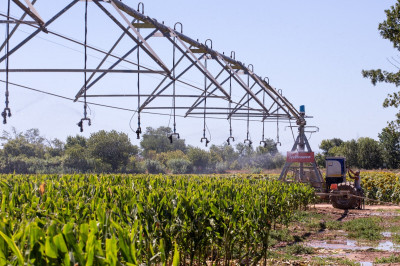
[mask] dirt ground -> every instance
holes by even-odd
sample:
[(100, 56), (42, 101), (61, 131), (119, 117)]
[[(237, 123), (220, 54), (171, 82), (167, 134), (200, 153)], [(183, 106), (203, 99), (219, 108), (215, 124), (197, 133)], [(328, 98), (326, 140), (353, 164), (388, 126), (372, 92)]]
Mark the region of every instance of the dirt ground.
[[(400, 265), (400, 206), (366, 205), (364, 210), (342, 210), (333, 208), (331, 204), (317, 204), (310, 207), (306, 214), (291, 226), (289, 228), (290, 233), (295, 235), (295, 241), (279, 241), (273, 246), (273, 250), (279, 254), (285, 254), (286, 258), (288, 253), (294, 249), (289, 246), (296, 245), (295, 253), (291, 254), (297, 259), (291, 260), (289, 259), (282, 264), (289, 265), (394, 265)], [(369, 232), (368, 225), (363, 230), (364, 236), (353, 236), (351, 227), (353, 223), (359, 227), (363, 227), (363, 221), (369, 222), (371, 220), (378, 225), (375, 232)], [(375, 233), (375, 239), (366, 239), (371, 233)], [(384, 264), (376, 259), (388, 258)], [(361, 221), (361, 225), (356, 223)], [(277, 262), (275, 264), (281, 264)]]
[[(349, 244), (345, 236), (335, 235), (335, 232), (327, 232), (323, 232), (322, 234), (328, 235), (333, 233), (336, 239), (330, 243), (338, 243), (339, 249), (332, 248), (332, 250), (326, 252), (334, 254), (338, 257), (342, 257), (357, 262), (361, 263), (364, 265), (370, 265), (368, 262), (378, 265), (373, 263), (374, 262), (376, 258), (388, 257), (395, 254), (400, 255), (400, 245), (396, 247), (388, 246), (386, 250), (375, 251), (374, 245), (366, 245), (372, 248), (363, 249), (364, 243), (358, 243), (358, 245), (353, 248), (348, 247), (340, 250), (340, 243)], [(392, 217), (400, 215), (400, 206), (393, 205), (389, 206), (377, 205), (366, 205), (364, 210), (341, 210), (333, 208), (331, 204), (318, 204), (314, 206), (318, 213), (328, 214), (329, 213), (334, 220), (346, 221), (349, 220), (373, 216), (384, 217)], [(382, 241), (388, 242), (392, 242), (389, 236), (385, 236)], [(400, 263), (390, 263), (389, 265), (400, 265)], [(391, 225), (388, 225), (384, 228), (390, 229)], [(327, 250), (321, 249), (322, 254)], [(320, 238), (317, 234), (315, 237)], [(343, 246), (349, 246), (348, 244)]]

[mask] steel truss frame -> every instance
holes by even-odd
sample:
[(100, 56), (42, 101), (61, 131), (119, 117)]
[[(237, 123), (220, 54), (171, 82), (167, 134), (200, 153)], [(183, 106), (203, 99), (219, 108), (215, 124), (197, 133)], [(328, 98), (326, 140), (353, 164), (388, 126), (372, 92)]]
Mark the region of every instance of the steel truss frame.
[[(34, 5), (38, 0), (25, 0), (26, 6), (19, 0), (11, 1), (24, 12), (20, 19), (0, 14), (7, 19), (1, 22), (14, 26), (0, 47), (0, 52), (4, 53), (4, 49), (21, 25), (33, 28), (33, 32), (27, 37), (15, 45), (0, 58), (0, 63), (11, 58), (22, 47), (26, 45), (38, 35), (44, 33), (100, 53), (104, 56), (95, 68), (88, 69), (20, 68), (14, 68), (0, 69), (0, 72), (41, 73), (89, 73), (88, 77), (76, 93), (74, 101), (80, 101), (84, 98), (106, 99), (124, 97), (131, 97), (138, 98), (139, 102), (136, 110), (138, 114), (146, 110), (168, 110), (181, 111), (184, 117), (204, 117), (204, 120), (214, 116), (219, 118), (223, 117), (230, 121), (233, 117), (258, 119), (263, 123), (267, 121), (295, 121), (299, 128), (299, 137), (303, 139), (304, 129), (306, 122), (305, 117), (279, 91), (254, 72), (252, 65), (246, 66), (235, 58), (234, 52), (229, 56), (212, 49), (212, 40), (202, 43), (182, 34), (182, 24), (178, 23), (171, 28), (145, 15), (143, 11), (143, 4), (139, 3), (137, 10), (118, 0), (92, 0), (88, 3), (94, 6), (121, 30), (121, 34), (108, 50), (103, 50), (56, 32), (51, 29), (52, 24), (66, 13), (79, 2), (85, 0), (73, 0), (52, 17), (45, 22), (40, 15), (40, 10), (35, 10)], [(130, 93), (108, 93), (100, 94), (95, 92), (97, 83), (112, 73), (128, 74), (148, 74), (161, 76), (161, 81), (153, 88), (147, 88), (146, 92)], [(148, 42), (154, 38), (163, 38), (174, 50), (174, 59), (172, 65), (162, 59), (155, 48)], [(122, 40), (127, 38), (135, 44), (120, 57), (114, 52)], [(204, 77), (204, 87), (192, 82), (186, 81), (183, 76), (194, 72)], [(156, 65), (155, 69), (139, 63), (139, 57), (142, 53)], [(173, 100), (173, 106), (166, 106), (156, 103), (158, 99), (168, 98)], [(175, 98), (185, 99), (185, 106), (175, 106)], [(138, 69), (120, 69), (121, 63), (126, 63)], [(175, 89), (176, 84), (186, 87), (176, 94)], [(115, 60), (109, 67), (104, 67), (106, 61), (111, 58)], [(136, 51), (138, 58), (137, 63), (130, 59)], [(303, 143), (296, 141), (294, 149), (298, 149)], [(179, 24), (181, 27), (179, 31), (175, 28)], [(212, 68), (207, 66), (212, 64)], [(215, 106), (211, 105), (210, 100)]]

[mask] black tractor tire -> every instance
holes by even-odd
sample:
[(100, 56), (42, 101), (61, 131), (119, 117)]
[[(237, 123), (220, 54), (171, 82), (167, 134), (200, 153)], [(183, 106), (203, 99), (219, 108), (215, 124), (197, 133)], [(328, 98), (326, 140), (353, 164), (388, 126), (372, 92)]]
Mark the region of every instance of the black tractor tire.
[[(348, 209), (354, 209), (354, 208), (358, 207), (358, 200), (357, 198), (345, 195), (341, 196), (336, 196), (334, 192), (333, 191), (330, 197), (331, 202), (333, 207), (335, 208), (347, 210)], [(339, 183), (337, 190), (340, 191), (347, 191), (352, 195), (358, 195), (357, 191), (353, 186), (346, 184), (344, 184), (340, 185)]]

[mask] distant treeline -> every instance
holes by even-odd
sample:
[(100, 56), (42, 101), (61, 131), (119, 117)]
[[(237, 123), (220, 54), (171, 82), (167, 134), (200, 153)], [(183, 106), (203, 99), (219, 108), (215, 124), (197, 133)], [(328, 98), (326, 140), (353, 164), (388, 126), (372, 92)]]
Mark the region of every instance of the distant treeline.
[(323, 152), (316, 155), (316, 160), (319, 166), (325, 166), (325, 158), (328, 156), (342, 156), (346, 157), (346, 162), (348, 166), (363, 169), (377, 169), (381, 168), (394, 169), (400, 169), (400, 136), (399, 127), (394, 123), (390, 123), (387, 127), (383, 128), (382, 131), (378, 136), (379, 141), (367, 137), (363, 137), (356, 140), (344, 141), (338, 138), (323, 140), (319, 146), (322, 151)]
[(263, 169), (271, 169), (280, 168), (284, 164), (285, 158), (279, 153), (273, 139), (268, 139), (265, 146), (255, 147), (241, 143), (231, 146), (226, 143), (221, 145), (211, 145), (208, 151), (195, 147), (186, 144), (184, 139), (173, 139), (172, 144), (168, 138), (172, 132), (169, 127), (160, 127), (156, 129), (148, 127), (141, 137), (140, 147), (132, 144), (127, 134), (115, 131), (101, 131), (91, 134), (89, 138), (81, 136), (68, 136), (65, 141), (54, 139), (49, 140), (40, 135), (39, 129), (31, 129), (24, 132), (18, 132), (14, 129), (10, 132), (3, 131), (2, 138), (2, 147), (0, 151), (0, 173), (21, 173), (25, 174), (44, 173), (88, 173), (93, 172), (146, 173), (172, 173), (176, 174), (195, 173), (223, 173), (230, 170), (247, 170), (251, 172), (259, 172)]
[[(38, 129), (31, 129), (24, 132), (18, 132), (14, 129), (10, 132), (3, 131), (1, 139), (2, 145), (0, 152), (0, 173), (19, 173), (23, 174), (46, 173), (88, 173), (92, 172), (101, 173), (171, 173), (175, 174), (198, 173), (224, 173), (231, 170), (246, 170), (247, 172), (258, 173), (265, 169), (274, 169), (281, 168), (285, 162), (285, 157), (278, 151), (276, 143), (271, 139), (266, 139), (266, 145), (255, 147), (240, 142), (233, 146), (226, 143), (219, 145), (213, 145), (207, 150), (187, 145), (184, 139), (174, 139), (171, 144), (168, 137), (172, 132), (169, 127), (160, 127), (156, 129), (148, 127), (141, 136), (140, 147), (132, 144), (127, 134), (115, 131), (101, 131), (91, 134), (89, 138), (77, 135), (67, 137), (65, 141), (57, 139), (48, 140), (41, 135)], [(378, 141), (370, 138), (360, 138), (356, 140), (344, 141), (338, 138), (323, 140), (319, 146), (322, 153), (315, 154), (317, 163), (320, 167), (325, 167), (325, 157), (330, 156), (346, 156), (347, 166), (365, 169), (374, 169), (385, 168), (396, 169), (400, 168), (400, 133), (397, 128), (391, 124), (380, 132)]]

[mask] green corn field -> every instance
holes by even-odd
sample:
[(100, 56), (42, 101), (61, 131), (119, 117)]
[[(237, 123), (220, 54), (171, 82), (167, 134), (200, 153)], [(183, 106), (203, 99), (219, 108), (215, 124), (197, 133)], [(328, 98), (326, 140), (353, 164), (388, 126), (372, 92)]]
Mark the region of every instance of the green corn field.
[(203, 265), (217, 262), (225, 265), (235, 261), (247, 264), (261, 262), (267, 258), (268, 241), (271, 228), (276, 224), (289, 224), (294, 211), (303, 208), (314, 199), (313, 189), (303, 184), (286, 184), (259, 176), (228, 175), (224, 176), (210, 175), (206, 176), (188, 175), (177, 176), (153, 175), (91, 175), (0, 175), (1, 196), (0, 239), (0, 265), (175, 265)]

